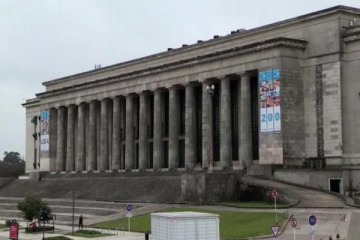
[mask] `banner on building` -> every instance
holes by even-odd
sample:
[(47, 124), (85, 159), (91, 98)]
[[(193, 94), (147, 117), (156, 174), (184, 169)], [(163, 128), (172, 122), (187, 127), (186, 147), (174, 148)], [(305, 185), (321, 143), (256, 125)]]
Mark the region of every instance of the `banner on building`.
[(274, 123), (273, 118), (274, 120), (273, 114), (274, 114), (273, 95), (273, 83), (272, 70), (267, 70), (266, 73), (266, 110), (267, 118), (266, 116), (267, 124), (267, 132), (273, 132), (274, 130)]
[(41, 112), (41, 122), (40, 131), (41, 129), (40, 136), (40, 146), (41, 152), (48, 152), (49, 150), (49, 134), (50, 128), (49, 124), (50, 120), (50, 115), (48, 110), (46, 110)]
[(281, 97), (280, 92), (281, 88), (280, 83), (280, 69), (274, 69), (273, 72), (273, 94), (274, 114), (274, 131), (281, 131)]
[(260, 72), (259, 77), (259, 81), (260, 91), (259, 89), (260, 97), (260, 132), (263, 133), (267, 132), (267, 111), (266, 102), (267, 104), (266, 95), (266, 80), (267, 78), (266, 71), (262, 72)]
[(260, 133), (267, 133), (281, 131), (281, 103), (280, 98), (281, 100), (280, 87), (280, 69), (270, 69), (272, 70), (260, 71), (259, 76), (260, 114)]

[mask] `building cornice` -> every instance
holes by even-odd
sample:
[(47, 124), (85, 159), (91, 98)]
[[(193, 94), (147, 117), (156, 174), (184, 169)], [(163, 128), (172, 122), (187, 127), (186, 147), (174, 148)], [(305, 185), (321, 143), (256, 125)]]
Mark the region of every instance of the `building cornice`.
[(208, 54), (198, 56), (152, 67), (144, 69), (137, 70), (111, 77), (99, 79), (89, 82), (74, 85), (36, 94), (37, 97), (42, 98), (59, 94), (65, 92), (76, 91), (90, 87), (94, 87), (119, 81), (127, 80), (164, 72), (181, 68), (188, 67), (233, 57), (251, 53), (279, 47), (284, 47), (301, 49), (305, 49), (307, 45), (307, 41), (296, 39), (280, 37), (239, 47), (235, 47), (226, 50), (213, 52)]
[(356, 14), (360, 14), (360, 9), (341, 5), (329, 8), (307, 14), (285, 20), (265, 25), (251, 29), (247, 30), (243, 29), (240, 31), (235, 31), (235, 32), (225, 36), (218, 36), (217, 38), (201, 41), (197, 43), (193, 44), (186, 45), (185, 47), (175, 48), (170, 51), (166, 51), (124, 62), (100, 68), (64, 77), (43, 82), (43, 86), (49, 86), (66, 81), (69, 81), (76, 78), (89, 76), (100, 73), (105, 72), (109, 70), (116, 69), (132, 64), (140, 63), (165, 56), (169, 56), (192, 49), (197, 48), (203, 46), (208, 46), (211, 44), (215, 44), (232, 39), (239, 37), (239, 36), (244, 37), (249, 34), (253, 34), (259, 32), (265, 31), (295, 23), (312, 19), (335, 13), (339, 12), (343, 12)]
[(40, 105), (40, 99), (36, 98), (32, 98), (34, 99), (30, 99), (26, 100), (26, 102), (22, 104), (23, 107), (27, 107), (36, 106)]

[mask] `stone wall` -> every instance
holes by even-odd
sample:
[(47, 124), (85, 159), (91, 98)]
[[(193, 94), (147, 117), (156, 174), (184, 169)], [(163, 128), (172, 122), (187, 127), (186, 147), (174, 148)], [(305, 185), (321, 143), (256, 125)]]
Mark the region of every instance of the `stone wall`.
[(349, 168), (344, 168), (342, 174), (344, 181), (344, 194), (354, 199), (354, 202), (359, 205), (360, 205), (360, 168), (358, 167), (347, 167)]
[(336, 62), (332, 63), (322, 64), (323, 78), (323, 104), (324, 144), (324, 153), (326, 158), (332, 158), (327, 160), (327, 165), (334, 164), (340, 164), (339, 160), (342, 154), (341, 146), (342, 144), (342, 134), (341, 101), (341, 93), (340, 70), (340, 62)]
[[(302, 76), (299, 59), (283, 57), (282, 60), (281, 94), (282, 108), (282, 128), (284, 160), (284, 165), (302, 165), (305, 157), (305, 146), (304, 123), (304, 100), (303, 91), (300, 90), (303, 88)], [(300, 58), (302, 53), (298, 52)]]
[(183, 174), (181, 178), (182, 194), (184, 202), (189, 202), (195, 204), (204, 204), (213, 203), (221, 201), (233, 201), (237, 199), (239, 190), (240, 183), (239, 179), (241, 175), (234, 173), (191, 173), (187, 174)]
[(341, 164), (342, 146), (342, 115), (341, 105), (342, 107), (341, 78), (341, 64), (337, 53), (332, 55), (319, 57), (305, 62), (303, 73), (304, 88), (305, 130), (306, 158), (319, 157), (325, 157), (327, 165)]
[(290, 183), (304, 186), (322, 190), (327, 191), (329, 190), (328, 181), (329, 178), (341, 178), (342, 174), (341, 170), (314, 170), (304, 169), (300, 170), (284, 169), (279, 169), (274, 171), (274, 179), (277, 180)]
[(343, 157), (343, 162), (347, 165), (360, 164), (360, 144), (359, 146), (360, 138), (360, 99), (359, 95), (360, 89), (360, 83), (359, 79), (360, 73), (360, 41), (358, 40), (360, 37), (360, 27), (357, 27), (359, 32), (355, 35), (348, 36), (354, 39), (354, 41), (348, 41), (344, 46), (344, 52), (343, 57), (344, 61), (341, 62), (342, 66), (342, 71), (341, 73), (342, 77), (341, 81), (342, 101), (342, 129), (343, 141), (342, 145)]
[(15, 180), (15, 178), (6, 178), (2, 177), (4, 178), (0, 178), (0, 188), (4, 187), (5, 186)]
[(331, 169), (327, 170), (313, 170), (305, 169), (299, 170), (283, 169), (279, 169), (274, 171), (274, 179), (277, 180), (294, 184), (308, 187), (318, 189), (325, 191), (329, 191), (329, 178), (335, 178), (342, 179), (342, 184), (343, 194), (354, 199), (355, 203), (360, 204), (360, 167), (351, 167), (347, 168), (334, 170)]

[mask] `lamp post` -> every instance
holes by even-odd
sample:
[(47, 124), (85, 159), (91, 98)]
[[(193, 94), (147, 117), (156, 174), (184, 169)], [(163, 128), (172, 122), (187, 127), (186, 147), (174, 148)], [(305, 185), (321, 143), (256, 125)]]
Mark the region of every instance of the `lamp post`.
[(37, 116), (34, 116), (31, 121), (34, 125), (34, 133), (32, 134), (34, 141), (34, 155), (33, 168), (36, 169), (37, 167), (37, 160), (36, 162), (37, 156), (37, 150), (36, 146), (37, 136), (37, 125), (38, 121), (37, 120)]
[(209, 172), (212, 172), (213, 170), (214, 165), (213, 154), (213, 97), (215, 88), (214, 84), (209, 84), (206, 86), (206, 90), (209, 96)]

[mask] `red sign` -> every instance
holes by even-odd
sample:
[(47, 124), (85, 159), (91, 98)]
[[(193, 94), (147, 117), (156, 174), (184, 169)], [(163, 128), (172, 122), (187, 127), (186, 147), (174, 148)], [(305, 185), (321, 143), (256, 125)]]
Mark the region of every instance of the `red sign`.
[(19, 224), (15, 223), (17, 224), (12, 224), (10, 227), (10, 239), (14, 240), (18, 240), (19, 232)]
[(275, 189), (273, 190), (272, 190), (271, 194), (272, 198), (277, 199), (278, 197), (278, 193)]

